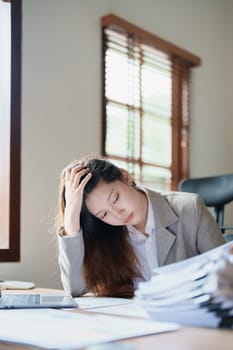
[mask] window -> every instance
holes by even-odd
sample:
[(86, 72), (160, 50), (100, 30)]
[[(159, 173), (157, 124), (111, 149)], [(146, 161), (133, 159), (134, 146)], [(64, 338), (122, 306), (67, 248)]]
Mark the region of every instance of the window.
[(0, 102), (0, 225), (1, 229), (0, 242), (0, 261), (19, 261), (20, 250), (19, 241), (20, 219), (20, 87), (21, 53), (21, 0), (7, 1), (0, 0), (0, 93), (1, 97)]
[(180, 180), (188, 175), (189, 161), (188, 157), (189, 125), (190, 73), (192, 67), (200, 64), (200, 58), (143, 30), (124, 20), (113, 15), (109, 15), (102, 18), (103, 48), (103, 133), (102, 152), (105, 157), (110, 159), (120, 166), (127, 169), (134, 177), (137, 182), (149, 187), (161, 190), (176, 189)]

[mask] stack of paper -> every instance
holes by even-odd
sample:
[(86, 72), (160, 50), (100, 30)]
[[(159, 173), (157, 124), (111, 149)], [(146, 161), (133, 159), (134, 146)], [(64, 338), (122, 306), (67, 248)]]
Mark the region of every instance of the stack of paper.
[[(233, 286), (231, 283), (219, 284), (219, 267), (222, 262), (228, 263), (233, 267), (230, 255), (226, 252), (229, 244), (220, 247), (194, 258), (162, 268), (156, 270), (150, 281), (140, 283), (136, 292), (135, 301), (144, 307), (152, 319), (157, 321), (176, 322), (183, 325), (219, 328), (233, 328)], [(228, 276), (227, 281), (232, 278)]]

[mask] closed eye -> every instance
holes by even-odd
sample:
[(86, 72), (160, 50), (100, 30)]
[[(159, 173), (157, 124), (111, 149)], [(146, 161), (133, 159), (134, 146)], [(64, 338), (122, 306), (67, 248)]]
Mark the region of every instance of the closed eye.
[(100, 217), (101, 220), (105, 218), (107, 216), (107, 212), (104, 212)]
[(116, 203), (119, 198), (119, 193), (116, 193), (116, 194), (113, 200), (113, 203)]

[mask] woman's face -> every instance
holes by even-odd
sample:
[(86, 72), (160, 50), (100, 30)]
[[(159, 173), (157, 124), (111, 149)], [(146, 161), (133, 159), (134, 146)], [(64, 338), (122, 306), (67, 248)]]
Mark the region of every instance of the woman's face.
[(86, 200), (86, 205), (89, 211), (95, 216), (106, 223), (117, 226), (126, 224), (134, 226), (139, 225), (145, 222), (147, 215), (147, 200), (146, 195), (142, 192), (137, 190), (131, 185), (125, 181), (117, 180), (110, 183), (103, 182), (105, 181), (100, 181), (94, 189), (88, 196)]

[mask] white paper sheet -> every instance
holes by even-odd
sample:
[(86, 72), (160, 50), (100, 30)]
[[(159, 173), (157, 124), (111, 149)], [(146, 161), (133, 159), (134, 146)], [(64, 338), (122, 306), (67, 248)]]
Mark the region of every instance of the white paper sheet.
[(82, 314), (58, 310), (46, 309), (36, 309), (32, 310), (4, 310), (0, 312), (0, 340), (42, 347), (48, 349), (55, 349), (64, 350), (79, 349), (94, 344), (145, 335), (171, 331), (174, 331), (180, 328), (176, 324), (168, 323), (161, 323), (144, 320), (110, 316), (106, 315), (88, 314)]
[(117, 305), (106, 307), (96, 308), (92, 308), (87, 311), (93, 312), (97, 312), (107, 314), (123, 316), (132, 317), (142, 318), (149, 319), (149, 315), (148, 314), (144, 308), (139, 306), (134, 303), (130, 303), (130, 304)]
[(114, 306), (119, 305), (131, 304), (133, 302), (132, 299), (111, 297), (102, 297), (88, 296), (82, 297), (84, 296), (80, 297), (76, 297), (75, 300), (75, 301), (80, 309), (84, 310), (87, 309), (98, 308)]

